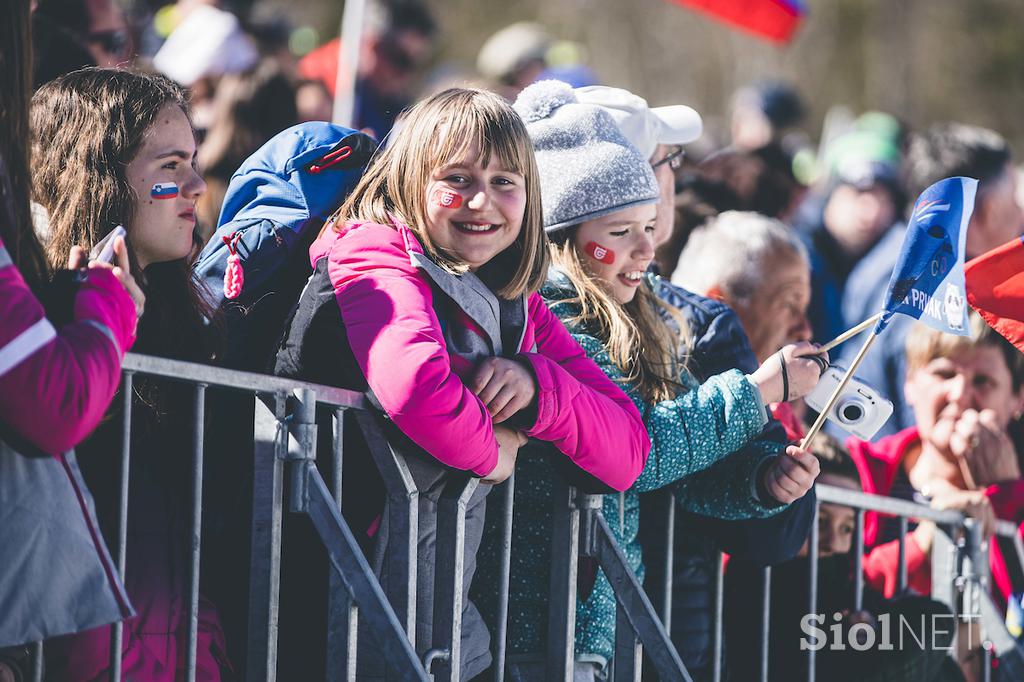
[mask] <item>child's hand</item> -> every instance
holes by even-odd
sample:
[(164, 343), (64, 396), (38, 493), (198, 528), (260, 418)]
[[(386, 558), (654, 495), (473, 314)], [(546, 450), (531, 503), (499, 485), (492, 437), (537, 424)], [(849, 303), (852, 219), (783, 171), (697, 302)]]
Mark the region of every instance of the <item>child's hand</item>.
[(520, 432), (503, 427), (494, 426), (494, 434), (499, 446), (498, 460), (494, 469), (483, 479), (483, 483), (494, 484), (501, 483), (509, 477), (513, 472), (519, 448), (527, 442), (527, 437)]
[(820, 467), (817, 458), (810, 452), (793, 445), (789, 445), (784, 454), (777, 456), (772, 464), (765, 469), (762, 482), (765, 490), (774, 498), (784, 504), (789, 504), (802, 497), (810, 489), (819, 473)]
[(757, 386), (765, 403), (787, 402), (804, 396), (812, 391), (828, 366), (828, 353), (817, 353), (817, 345), (805, 342), (784, 346), (779, 352), (772, 355), (749, 377)]
[(471, 388), (485, 405), (495, 424), (499, 424), (530, 404), (536, 395), (536, 383), (531, 371), (517, 361), (496, 357), (492, 357), (483, 361), (477, 369), (471, 383)]

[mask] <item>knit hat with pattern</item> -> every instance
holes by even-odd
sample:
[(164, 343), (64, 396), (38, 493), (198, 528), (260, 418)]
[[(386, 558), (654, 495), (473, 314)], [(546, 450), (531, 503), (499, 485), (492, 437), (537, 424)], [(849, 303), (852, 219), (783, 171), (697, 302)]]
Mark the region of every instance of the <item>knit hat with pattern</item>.
[(546, 232), (555, 231), (631, 207), (656, 203), (659, 197), (659, 188), (649, 162), (622, 135), (611, 116), (599, 106), (579, 102), (571, 86), (554, 79), (535, 83), (523, 90), (513, 106), (523, 119), (534, 146), (540, 175), (544, 225)]

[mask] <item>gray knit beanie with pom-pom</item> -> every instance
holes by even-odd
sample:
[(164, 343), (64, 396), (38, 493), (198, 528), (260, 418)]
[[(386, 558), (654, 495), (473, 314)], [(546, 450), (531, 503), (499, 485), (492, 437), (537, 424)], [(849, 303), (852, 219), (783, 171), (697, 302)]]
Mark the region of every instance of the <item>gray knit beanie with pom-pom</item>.
[(611, 116), (598, 106), (579, 102), (570, 85), (556, 80), (536, 82), (523, 90), (515, 101), (514, 108), (524, 120), (535, 150), (540, 175), (544, 225), (548, 233), (634, 206), (657, 203), (659, 190), (651, 165), (622, 135)]

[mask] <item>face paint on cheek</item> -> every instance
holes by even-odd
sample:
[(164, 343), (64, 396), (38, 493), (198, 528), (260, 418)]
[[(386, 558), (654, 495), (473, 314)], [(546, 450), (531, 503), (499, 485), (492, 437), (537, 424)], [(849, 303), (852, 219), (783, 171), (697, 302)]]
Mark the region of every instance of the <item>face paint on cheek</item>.
[(602, 263), (610, 265), (614, 263), (615, 259), (615, 255), (614, 251), (603, 246), (593, 241), (586, 243), (585, 250), (586, 254), (595, 260)]
[(445, 209), (456, 209), (461, 207), (463, 202), (461, 195), (451, 190), (443, 188), (438, 188), (431, 194), (431, 203), (437, 207)]
[(179, 193), (179, 189), (177, 184), (172, 182), (167, 183), (157, 183), (152, 186), (151, 193), (151, 197), (155, 199), (172, 199), (177, 197)]

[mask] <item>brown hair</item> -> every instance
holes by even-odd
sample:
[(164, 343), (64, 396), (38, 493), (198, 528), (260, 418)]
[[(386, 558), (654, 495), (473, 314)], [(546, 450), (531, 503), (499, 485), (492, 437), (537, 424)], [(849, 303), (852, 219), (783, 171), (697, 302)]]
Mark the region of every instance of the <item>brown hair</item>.
[[(0, 237), (13, 261), (31, 289), (38, 294), (47, 277), (48, 268), (40, 245), (32, 227), (30, 205), (31, 188), (28, 104), (32, 78), (32, 51), (30, 33), (30, 4), (28, 0), (0, 0), (0, 16), (7, 16), (0, 27), (0, 164), (6, 177), (0, 180), (6, 187), (0, 185)], [(7, 187), (10, 187), (10, 197), (5, 197)]]
[(415, 105), (401, 121), (387, 148), (376, 156), (349, 197), (332, 218), (335, 230), (340, 230), (345, 221), (365, 221), (390, 225), (392, 217), (407, 224), (418, 236), (428, 254), (449, 271), (457, 273), (466, 271), (466, 265), (456, 261), (434, 244), (426, 230), (425, 189), (432, 173), (474, 146), (479, 149), (481, 164), (488, 165), (493, 155), (501, 166), (524, 176), (526, 192), (526, 208), (520, 233), (515, 242), (493, 260), (495, 270), (508, 276), (497, 278), (497, 294), (509, 299), (538, 290), (546, 277), (548, 257), (542, 223), (539, 176), (531, 142), (521, 119), (506, 101), (497, 95), (483, 90), (452, 88), (439, 93)]
[(922, 367), (936, 358), (953, 356), (964, 351), (982, 347), (994, 347), (1001, 351), (1012, 378), (1013, 391), (1018, 392), (1024, 384), (1024, 355), (1000, 334), (990, 327), (978, 313), (972, 309), (968, 313), (971, 336), (958, 336), (937, 331), (920, 322), (915, 323), (907, 335), (905, 347), (908, 373)]
[(145, 134), (166, 104), (177, 106), (188, 116), (187, 102), (182, 88), (162, 76), (138, 74), (114, 69), (88, 68), (59, 77), (40, 88), (32, 100), (33, 184), (35, 199), (49, 211), (50, 240), (45, 250), (52, 266), (57, 267), (66, 262), (72, 246), (77, 244), (87, 250), (120, 223), (125, 227), (132, 274), (147, 291), (147, 311), (140, 322), (137, 349), (155, 355), (205, 362), (212, 357), (214, 344), (206, 321), (217, 317), (191, 273), (189, 259), (149, 265), (143, 273), (132, 250), (132, 234), (137, 197), (128, 182), (125, 169), (139, 151)]
[[(553, 234), (551, 248), (553, 263), (564, 271), (576, 289), (577, 295), (568, 302), (579, 307), (579, 314), (564, 320), (567, 326), (579, 325), (595, 335), (606, 347), (612, 362), (622, 371), (624, 383), (632, 384), (647, 402), (657, 402), (674, 398), (682, 388), (679, 378), (686, 368), (685, 352), (690, 346), (688, 325), (679, 310), (661, 300), (646, 286), (639, 287), (633, 299), (625, 304), (618, 303), (605, 289), (600, 280), (592, 276), (581, 257), (574, 240), (578, 225)], [(662, 310), (669, 315), (671, 324), (661, 317)]]

